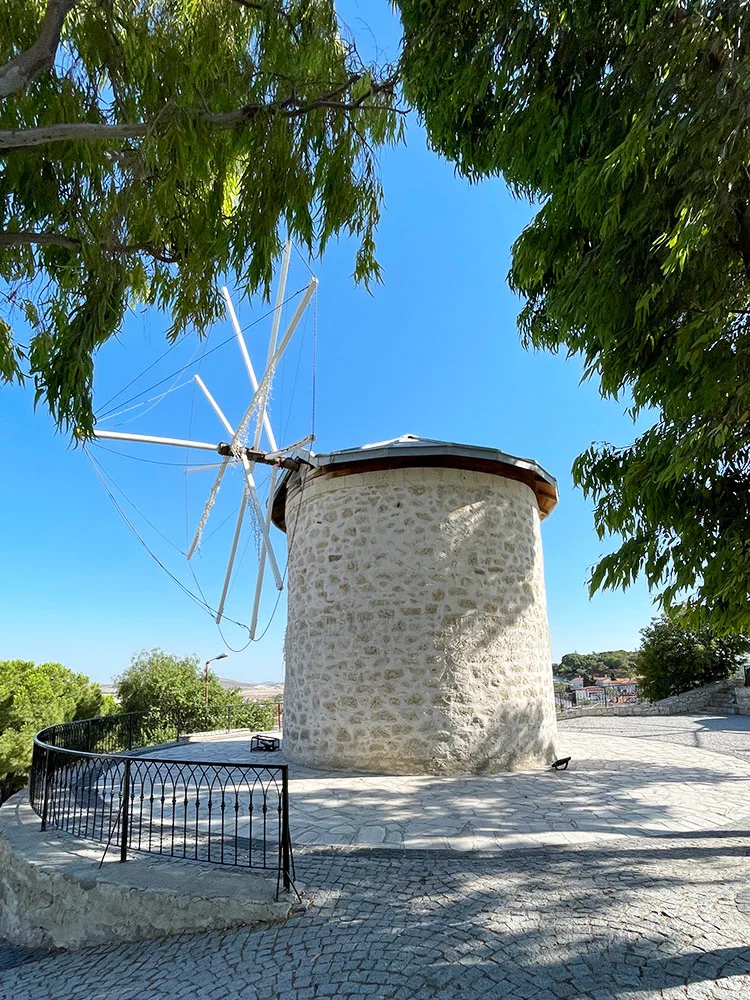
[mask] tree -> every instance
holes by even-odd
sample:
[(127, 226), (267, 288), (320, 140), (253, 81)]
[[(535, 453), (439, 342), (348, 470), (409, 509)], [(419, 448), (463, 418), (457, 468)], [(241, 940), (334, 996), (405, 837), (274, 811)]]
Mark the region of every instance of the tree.
[(636, 654), (632, 651), (622, 650), (603, 651), (598, 654), (602, 665), (602, 670), (610, 675), (612, 679), (624, 678), (632, 676)]
[(750, 648), (750, 635), (720, 636), (707, 625), (695, 630), (687, 629), (678, 622), (662, 616), (640, 631), (643, 642), (636, 658), (636, 669), (641, 692), (645, 697), (657, 700), (681, 693), (711, 682), (725, 679), (742, 665)]
[(624, 650), (593, 652), (588, 654), (572, 653), (564, 654), (558, 667), (557, 672), (562, 678), (571, 679), (579, 675), (584, 676), (584, 681), (587, 686), (594, 683), (594, 677), (608, 675), (612, 680), (631, 676), (634, 668), (636, 653)]
[(333, 0), (145, 0), (7, 0), (0, 15), (0, 275), (5, 306), (0, 323), (0, 380), (35, 379), (37, 401), (44, 398), (58, 424), (91, 433), (94, 422), (91, 400), (94, 354), (118, 329), (128, 306), (140, 303), (172, 311), (171, 340), (193, 327), (201, 334), (220, 314), (219, 277), (231, 274), (245, 293), (268, 292), (274, 262), (286, 230), (311, 253), (322, 252), (331, 236), (347, 232), (360, 240), (353, 274), (366, 283), (379, 277), (373, 238), (382, 198), (374, 150), (400, 136), (393, 72), (365, 65), (337, 19)]
[(726, 632), (750, 629), (750, 176), (750, 118), (745, 90), (750, 61), (750, 8), (725, 2), (565, 0), (543, 5), (512, 0), (396, 0), (404, 23), (404, 91), (426, 122), (429, 142), (471, 180), (501, 174), (516, 194), (535, 200), (539, 212), (514, 245), (510, 282), (526, 299), (519, 323), (526, 344), (583, 356), (586, 377), (597, 378), (604, 396), (631, 395), (633, 416), (654, 408), (657, 423), (628, 446), (594, 445), (576, 460), (573, 478), (595, 502), (595, 524), (600, 537), (619, 535), (623, 543), (594, 566), (590, 589), (625, 587), (642, 573), (666, 610)]
[(215, 673), (209, 671), (208, 697), (209, 711), (205, 711), (205, 676), (204, 665), (197, 656), (178, 657), (158, 649), (137, 653), (121, 676), (116, 679), (119, 703), (123, 712), (147, 712), (164, 715), (179, 722), (182, 730), (206, 731), (226, 724), (227, 716), (216, 709), (231, 709), (231, 725), (259, 729), (272, 729), (275, 720), (273, 706), (269, 703), (246, 704), (237, 690), (228, 690), (221, 685)]
[(99, 685), (57, 663), (34, 664), (28, 661), (0, 661), (0, 802), (25, 785), (32, 759), (33, 737), (37, 731), (53, 724), (97, 715), (102, 707), (102, 693)]
[(594, 675), (592, 671), (592, 666), (591, 657), (585, 654), (571, 653), (565, 653), (560, 662), (559, 675), (568, 680), (572, 680), (576, 677), (581, 676), (584, 681), (584, 685), (589, 686), (594, 683)]

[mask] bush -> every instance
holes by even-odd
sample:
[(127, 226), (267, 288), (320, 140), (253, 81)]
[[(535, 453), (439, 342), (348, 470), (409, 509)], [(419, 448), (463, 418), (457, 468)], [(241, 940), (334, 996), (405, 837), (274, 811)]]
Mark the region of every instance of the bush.
[(0, 661), (0, 803), (25, 785), (31, 762), (34, 734), (41, 729), (57, 723), (95, 716), (101, 711), (103, 697), (99, 685), (91, 682), (84, 674), (77, 674), (58, 663), (35, 664), (29, 661)]
[(179, 722), (180, 732), (199, 732), (225, 728), (229, 722), (233, 728), (272, 729), (275, 718), (275, 706), (270, 702), (245, 703), (238, 691), (227, 690), (220, 684), (215, 674), (209, 672), (208, 707), (205, 703), (205, 675), (204, 666), (197, 656), (178, 657), (156, 649), (149, 652), (144, 651), (134, 656), (130, 665), (117, 680), (119, 700), (122, 712), (148, 712)]
[(693, 631), (662, 615), (641, 631), (642, 645), (637, 655), (635, 666), (641, 692), (645, 697), (657, 700), (679, 694), (714, 681), (727, 679), (742, 664), (750, 648), (750, 637), (745, 635), (719, 636), (709, 626)]
[(276, 705), (270, 701), (243, 703), (242, 708), (233, 710), (232, 717), (232, 725), (236, 728), (246, 728), (261, 731), (273, 729), (276, 721)]

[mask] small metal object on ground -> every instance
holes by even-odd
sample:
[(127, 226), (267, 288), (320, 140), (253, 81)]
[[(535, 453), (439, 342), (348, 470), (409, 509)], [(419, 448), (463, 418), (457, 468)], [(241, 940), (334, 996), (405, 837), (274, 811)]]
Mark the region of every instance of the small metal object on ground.
[(571, 759), (569, 755), (568, 757), (562, 758), (555, 761), (551, 764), (551, 769), (560, 770), (566, 770)]
[(280, 746), (280, 740), (275, 737), (268, 737), (256, 735), (251, 738), (250, 745), (251, 752), (259, 751), (266, 752), (273, 752), (279, 750)]

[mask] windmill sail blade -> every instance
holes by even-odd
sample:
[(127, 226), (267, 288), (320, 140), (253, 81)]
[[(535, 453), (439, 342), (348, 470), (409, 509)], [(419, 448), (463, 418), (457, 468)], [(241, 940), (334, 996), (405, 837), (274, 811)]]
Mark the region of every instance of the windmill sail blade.
[[(254, 392), (257, 393), (259, 384), (249, 354), (240, 325), (235, 312), (228, 288), (224, 285), (222, 292), (230, 319), (234, 329), (251, 383)], [(267, 413), (264, 413), (263, 422), (271, 450), (275, 452), (277, 448), (276, 442)]]
[(241, 532), (244, 515), (247, 504), (249, 487), (246, 483), (244, 491), (243, 500), (239, 510), (225, 578), (215, 620), (217, 624), (221, 621), (231, 578), (235, 558)]
[[(285, 245), (280, 279), (275, 307), (266, 365), (267, 371), (270, 367), (276, 348), (281, 317), (282, 307), (286, 285), (291, 253), (291, 242), (288, 238)], [(261, 431), (266, 419), (266, 412), (268, 391), (267, 389), (260, 405), (253, 447), (256, 451), (260, 447)], [(276, 451), (276, 445), (269, 441), (272, 450)]]
[(247, 427), (252, 416), (261, 401), (267, 393), (274, 376), (276, 367), (288, 344), (294, 331), (306, 309), (308, 304), (318, 285), (318, 280), (314, 276), (304, 293), (303, 298), (278, 347), (243, 417), (231, 445), (236, 445), (246, 433)]
[(200, 542), (201, 537), (222, 482), (223, 477), (229, 465), (230, 459), (225, 457), (220, 467), (210, 492), (193, 539), (187, 553), (187, 559), (190, 560)]
[(230, 435), (234, 436), (234, 431), (223, 412), (218, 405), (203, 381), (197, 373), (194, 378), (227, 431)]
[[(252, 397), (239, 423), (234, 427), (199, 374), (194, 374), (194, 380), (229, 437), (215, 445), (207, 442), (115, 431), (95, 431), (95, 437), (141, 443), (218, 452), (218, 460), (205, 464), (185, 466), (185, 473), (214, 469), (216, 473), (187, 553), (187, 560), (192, 559), (207, 534), (205, 530), (228, 468), (240, 466), (243, 472), (242, 501), (237, 512), (230, 552), (216, 613), (216, 623), (222, 622), (233, 577), (238, 568), (237, 555), (248, 507), (252, 508), (252, 519), (257, 525), (260, 538), (256, 584), (253, 600), (250, 637), (255, 639), (264, 583), (268, 584), (269, 567), (277, 589), (283, 591), (284, 581), (271, 538), (273, 503), (280, 469), (297, 469), (301, 463), (314, 461), (304, 447), (314, 439), (311, 434), (287, 447), (279, 447), (270, 420), (272, 384), (282, 358), (318, 287), (318, 280), (313, 275), (303, 293), (296, 292), (293, 298), (299, 301), (289, 322), (284, 310), (292, 247), (291, 241), (287, 240), (284, 247), (267, 352), (266, 370), (258, 378), (227, 286), (221, 289), (229, 319), (252, 387)], [(272, 466), (270, 476), (263, 479), (262, 486), (269, 485), (269, 493), (261, 499), (256, 485), (255, 464)]]
[[(221, 465), (205, 506), (192, 542), (187, 553), (187, 560), (191, 559), (199, 543), (217, 495), (224, 475), (231, 459), (225, 458)], [(196, 373), (195, 380), (224, 425), (230, 435), (234, 433), (225, 416), (200, 377)]]
[[(250, 627), (250, 638), (254, 639), (256, 634), (260, 603), (265, 570), (265, 548), (261, 550), (259, 561)], [(270, 528), (277, 473), (277, 469), (275, 466), (271, 472), (265, 524), (266, 531), (270, 533)]]
[[(253, 466), (244, 454), (241, 457), (246, 479), (246, 500), (250, 498), (262, 536), (264, 545), (263, 551), (268, 553), (269, 561), (279, 590), (283, 589), (283, 583), (273, 549), (269, 531), (265, 523), (265, 517), (261, 507), (253, 474)], [(229, 434), (234, 438), (235, 432), (225, 415), (200, 377), (196, 374), (195, 379), (212, 407)]]
[(243, 454), (242, 459), (248, 485), (248, 490), (264, 545), (263, 551), (267, 553), (278, 591), (283, 589), (283, 581), (274, 552), (270, 534), (269, 526), (267, 526), (256, 488), (252, 471), (252, 465)]

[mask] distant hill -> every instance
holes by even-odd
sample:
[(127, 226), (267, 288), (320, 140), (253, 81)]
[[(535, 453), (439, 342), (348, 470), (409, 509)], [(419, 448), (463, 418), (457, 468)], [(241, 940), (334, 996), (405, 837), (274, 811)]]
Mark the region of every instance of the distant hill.
[(252, 683), (221, 677), (217, 678), (221, 685), (226, 688), (243, 687), (254, 687), (268, 689), (283, 688), (283, 682), (279, 681), (265, 681)]
[[(284, 682), (274, 681), (266, 681), (252, 684), (245, 682), (223, 677), (218, 679), (221, 686), (228, 690), (239, 689), (243, 698), (255, 700), (283, 700)], [(117, 685), (110, 683), (108, 684), (100, 684), (103, 693), (117, 697)]]
[(250, 684), (246, 682), (220, 677), (218, 679), (221, 686), (229, 690), (238, 689), (244, 699), (263, 700), (267, 699), (274, 700), (278, 700), (283, 698), (284, 687), (283, 682), (273, 681), (268, 681)]

